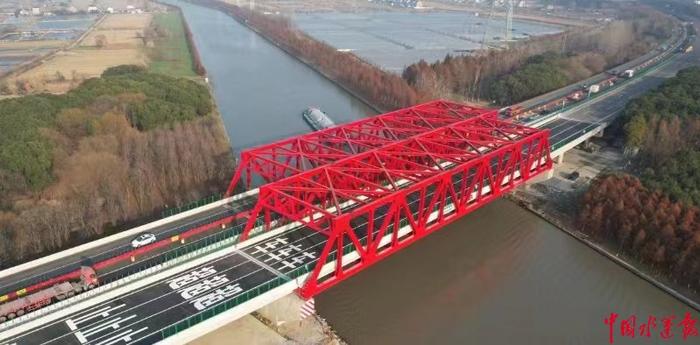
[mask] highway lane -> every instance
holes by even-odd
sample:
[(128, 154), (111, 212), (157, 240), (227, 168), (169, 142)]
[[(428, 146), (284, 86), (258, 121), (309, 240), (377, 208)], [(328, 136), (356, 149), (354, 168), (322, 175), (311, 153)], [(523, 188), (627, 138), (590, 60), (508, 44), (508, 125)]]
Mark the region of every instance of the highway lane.
[[(110, 258), (114, 257), (133, 249), (130, 243), (133, 238), (130, 237), (103, 245), (74, 255), (69, 258), (40, 265), (5, 277), (0, 280), (0, 296), (45, 280), (54, 277), (74, 271), (82, 265), (89, 265)], [(256, 196), (251, 196), (237, 201), (231, 205), (225, 205), (154, 228), (148, 231), (156, 235), (157, 240), (165, 239), (195, 227), (207, 224), (219, 219), (236, 214), (243, 210), (250, 209), (257, 200)]]
[(167, 278), (153, 284), (43, 326), (8, 342), (20, 344), (127, 344), (151, 344), (162, 339), (161, 330), (190, 316), (236, 297), (313, 260), (320, 252), (324, 237), (318, 233), (302, 229), (298, 229), (271, 238), (254, 246), (237, 251), (178, 275)]
[[(278, 276), (278, 272), (273, 272), (264, 267), (262, 263), (285, 270), (285, 264), (294, 267), (290, 262), (282, 259), (283, 252), (297, 248), (308, 248), (320, 243), (321, 235), (314, 233), (304, 234), (299, 230), (271, 238), (253, 247), (232, 253), (183, 273), (166, 279), (114, 299), (35, 330), (27, 336), (9, 341), (22, 344), (105, 344), (128, 335), (133, 339), (123, 343), (153, 343), (160, 334), (159, 330), (200, 311), (210, 305), (215, 298), (207, 293), (214, 291), (224, 291), (220, 294), (230, 297), (236, 296)], [(128, 329), (133, 330), (125, 334), (121, 334)], [(270, 260), (274, 256), (279, 258)]]
[[(631, 81), (620, 89), (614, 90), (591, 101), (564, 113), (561, 117), (566, 119), (570, 119), (595, 123), (610, 122), (621, 112), (629, 101), (662, 84), (665, 80), (674, 76), (680, 70), (692, 66), (700, 64), (700, 49), (696, 49), (690, 53), (678, 54), (669, 61), (659, 68), (640, 78)], [(698, 48), (698, 39), (697, 36), (692, 44)]]
[[(619, 73), (623, 71), (635, 67), (661, 53), (657, 48), (643, 55), (628, 62), (601, 73), (597, 74), (582, 81), (576, 83), (527, 100), (517, 104), (526, 108), (531, 108), (548, 102), (554, 99), (562, 97), (581, 89), (583, 85), (591, 85), (596, 84), (610, 77), (611, 77), (613, 71)], [(685, 40), (685, 31), (680, 37)]]
[(585, 130), (591, 126), (591, 123), (564, 119), (557, 119), (547, 123), (540, 128), (550, 129), (550, 146), (555, 147), (556, 145), (565, 143), (585, 133)]

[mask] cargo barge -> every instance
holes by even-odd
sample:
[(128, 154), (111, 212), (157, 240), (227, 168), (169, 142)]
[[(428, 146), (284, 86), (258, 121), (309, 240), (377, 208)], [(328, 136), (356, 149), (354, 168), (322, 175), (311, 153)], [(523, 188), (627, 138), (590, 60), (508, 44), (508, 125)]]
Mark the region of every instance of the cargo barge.
[(335, 123), (330, 119), (326, 113), (317, 108), (310, 107), (302, 113), (304, 120), (315, 130), (321, 130), (335, 126)]

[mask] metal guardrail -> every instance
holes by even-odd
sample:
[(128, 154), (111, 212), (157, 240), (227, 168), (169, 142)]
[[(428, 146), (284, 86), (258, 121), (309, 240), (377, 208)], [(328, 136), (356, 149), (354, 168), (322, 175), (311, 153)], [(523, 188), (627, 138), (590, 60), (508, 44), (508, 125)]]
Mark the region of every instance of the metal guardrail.
[(223, 194), (218, 193), (201, 199), (190, 202), (182, 206), (165, 209), (165, 210), (161, 212), (161, 218), (166, 218), (175, 214), (194, 209), (219, 200), (223, 199)]

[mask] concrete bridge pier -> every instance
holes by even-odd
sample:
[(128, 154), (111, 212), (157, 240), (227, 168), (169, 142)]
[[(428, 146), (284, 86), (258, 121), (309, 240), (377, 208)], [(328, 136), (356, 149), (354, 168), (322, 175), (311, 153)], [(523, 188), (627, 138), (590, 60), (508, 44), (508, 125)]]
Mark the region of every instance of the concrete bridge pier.
[(604, 135), (605, 124), (604, 126), (603, 124), (600, 128), (600, 130), (593, 136), (597, 138), (602, 138)]
[[(555, 158), (554, 162), (557, 164), (562, 164), (564, 160), (565, 153), (563, 152), (562, 152)], [(551, 171), (554, 169), (550, 170)]]

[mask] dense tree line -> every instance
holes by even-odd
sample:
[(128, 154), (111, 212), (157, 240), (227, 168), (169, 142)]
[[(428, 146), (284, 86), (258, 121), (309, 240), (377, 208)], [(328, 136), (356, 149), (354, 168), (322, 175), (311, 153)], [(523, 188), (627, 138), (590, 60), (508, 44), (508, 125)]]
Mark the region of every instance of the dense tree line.
[[(700, 67), (691, 67), (678, 72), (675, 77), (667, 80), (658, 88), (643, 95), (631, 101), (626, 107), (622, 118), (626, 137), (626, 146), (630, 149), (642, 149), (646, 152), (652, 154), (654, 159), (659, 155), (666, 155), (668, 150), (681, 150), (687, 146), (659, 147), (661, 152), (653, 152), (656, 143), (651, 142), (647, 136), (659, 134), (670, 136), (677, 136), (682, 133), (662, 133), (669, 131), (673, 132), (683, 127), (694, 130), (692, 124), (700, 115)], [(698, 134), (693, 131), (690, 137), (684, 135), (685, 138), (656, 138), (662, 140), (662, 143), (671, 139), (683, 140), (691, 145), (697, 144)]]
[(675, 202), (663, 193), (646, 188), (638, 178), (628, 175), (608, 175), (597, 178), (584, 195), (579, 220), (582, 230), (598, 240), (611, 242), (621, 252), (627, 253), (648, 264), (654, 269), (668, 274), (678, 282), (696, 288), (700, 287), (700, 209), (680, 202)]
[(400, 76), (388, 73), (365, 62), (350, 53), (340, 52), (334, 47), (314, 39), (292, 25), (288, 19), (281, 16), (264, 14), (215, 0), (205, 0), (197, 2), (220, 10), (231, 15), (240, 21), (250, 26), (292, 54), (311, 64), (372, 104), (382, 109), (389, 110), (408, 106), (423, 100), (418, 93), (403, 80)]
[(579, 218), (582, 229), (597, 239), (608, 241), (618, 246), (619, 250), (628, 253), (673, 277), (676, 281), (700, 288), (700, 182), (700, 80), (700, 68), (694, 67), (683, 70), (656, 89), (628, 103), (618, 126), (624, 130), (627, 153), (633, 155), (634, 171), (639, 174), (639, 178), (628, 175), (612, 175), (601, 177), (592, 183), (582, 200)]
[(202, 76), (206, 76), (206, 70), (203, 64), (197, 47), (194, 41), (192, 33), (190, 27), (184, 16), (179, 8), (177, 10), (179, 14), (183, 24), (186, 39), (190, 53), (192, 57), (193, 69), (197, 75)]
[(92, 107), (99, 109), (119, 107), (134, 127), (144, 130), (152, 129), (162, 126), (169, 126), (177, 122), (189, 120), (209, 114), (212, 109), (212, 102), (206, 87), (185, 79), (177, 79), (161, 75), (144, 73), (142, 68), (137, 66), (125, 66), (107, 70), (102, 78), (89, 79), (77, 88), (64, 95), (34, 95), (0, 101), (0, 148), (0, 169), (19, 175), (26, 185), (35, 190), (40, 190), (52, 181), (51, 143), (40, 132), (40, 128), (57, 126), (57, 116), (66, 109)]
[[(570, 81), (579, 80), (641, 55), (666, 38), (670, 37), (673, 26), (673, 19), (658, 12), (646, 9), (635, 9), (626, 14), (623, 20), (619, 20), (597, 28), (574, 28), (562, 33), (533, 38), (526, 41), (513, 43), (507, 50), (490, 50), (481, 55), (447, 56), (444, 60), (430, 64), (424, 61), (419, 62), (406, 68), (403, 74), (404, 78), (421, 93), (425, 93), (434, 97), (452, 97), (470, 100), (475, 99), (497, 100), (504, 103), (516, 102), (533, 95), (527, 90), (529, 86), (543, 83), (549, 87), (538, 86), (538, 91), (545, 92), (560, 86), (564, 74)], [(546, 57), (536, 57), (533, 63), (533, 56), (542, 55)]]
[(105, 71), (104, 77), (88, 80), (75, 90), (60, 96), (44, 95), (24, 97), (0, 102), (0, 178), (0, 244), (0, 266), (6, 265), (97, 237), (120, 228), (124, 223), (150, 216), (168, 206), (174, 206), (220, 191), (232, 170), (232, 160), (228, 140), (218, 118), (210, 115), (212, 108), (210, 96), (205, 88), (190, 81), (145, 73), (140, 67), (126, 66)]
[(700, 151), (696, 150), (683, 150), (674, 155), (671, 159), (666, 160), (664, 164), (654, 167), (649, 167), (644, 169), (641, 174), (641, 178), (645, 186), (655, 190), (662, 190), (671, 195), (672, 198), (687, 204), (696, 205), (700, 205), (700, 179), (698, 175), (700, 174)]
[(538, 55), (529, 58), (525, 64), (511, 74), (507, 75), (491, 84), (488, 91), (489, 97), (493, 99), (500, 104), (511, 104), (543, 94), (549, 91), (563, 87), (574, 81), (567, 74), (566, 58), (553, 53), (548, 54)]
[(698, 173), (700, 166), (700, 68), (693, 67), (680, 71), (675, 77), (668, 80), (658, 88), (630, 102), (627, 106), (621, 119), (625, 137), (626, 152), (634, 154), (635, 168), (639, 170), (644, 184), (653, 188), (658, 188), (671, 195), (674, 200), (679, 200), (700, 206), (700, 177)]

